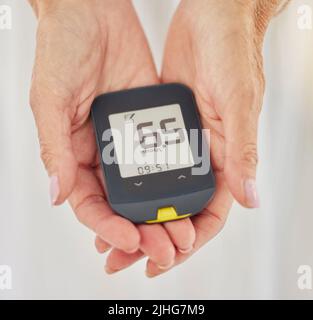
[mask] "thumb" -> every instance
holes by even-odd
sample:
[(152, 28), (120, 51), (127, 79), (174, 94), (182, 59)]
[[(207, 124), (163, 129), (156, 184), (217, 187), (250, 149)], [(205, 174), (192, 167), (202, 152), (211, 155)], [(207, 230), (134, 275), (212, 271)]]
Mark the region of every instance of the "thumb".
[(68, 110), (70, 110), (70, 103), (69, 99), (65, 99), (55, 95), (51, 91), (49, 92), (43, 88), (36, 88), (34, 84), (30, 96), (30, 102), (34, 115), (38, 132), (41, 156), (47, 171), (50, 178), (50, 199), (52, 205), (58, 205), (63, 203), (71, 193), (74, 187), (78, 165), (73, 151), (71, 137), (71, 120)]
[(235, 98), (232, 105), (228, 108), (223, 118), (225, 133), (225, 157), (224, 172), (227, 183), (231, 192), (237, 201), (242, 205), (249, 208), (255, 208), (259, 207), (259, 198), (256, 185), (256, 171), (258, 159), (257, 152), (257, 134), (258, 120), (261, 103), (261, 99), (254, 94), (242, 94)]

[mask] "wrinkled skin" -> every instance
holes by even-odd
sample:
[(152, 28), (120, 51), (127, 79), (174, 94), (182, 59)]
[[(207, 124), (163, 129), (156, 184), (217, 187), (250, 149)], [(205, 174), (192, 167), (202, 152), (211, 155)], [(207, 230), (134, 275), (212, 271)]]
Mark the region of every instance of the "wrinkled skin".
[(165, 52), (161, 82), (182, 82), (194, 90), (199, 107), (204, 127), (211, 129), (211, 155), (217, 183), (216, 194), (206, 209), (195, 217), (156, 225), (136, 225), (112, 212), (105, 198), (101, 171), (96, 150), (95, 139), (89, 116), (91, 102), (97, 95), (106, 92), (159, 83), (160, 79), (157, 75), (149, 47), (131, 2), (127, 0), (84, 1), (80, 0), (48, 1), (31, 1), (38, 18), (37, 45), (31, 92), (31, 104), (37, 125), (43, 161), (49, 174), (53, 179), (53, 204), (58, 205), (68, 199), (78, 219), (97, 234), (95, 246), (100, 253), (112, 249), (107, 258), (106, 271), (112, 273), (126, 268), (144, 256), (148, 257), (146, 274), (154, 277), (184, 261), (219, 232), (224, 225), (234, 197), (243, 205), (250, 208), (258, 206), (255, 184), (257, 157), (256, 141), (258, 116), (261, 109), (264, 86), (261, 49), (264, 32), (275, 5), (262, 7), (263, 14), (257, 20), (255, 2), (235, 1), (183, 0), (176, 12), (169, 31)]

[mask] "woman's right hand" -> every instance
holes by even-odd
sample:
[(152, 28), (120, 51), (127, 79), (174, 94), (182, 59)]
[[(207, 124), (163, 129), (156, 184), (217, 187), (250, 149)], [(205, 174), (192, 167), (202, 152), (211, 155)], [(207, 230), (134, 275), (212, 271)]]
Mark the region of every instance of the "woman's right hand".
[(176, 248), (181, 249), (192, 248), (195, 236), (193, 226), (189, 220), (174, 222), (167, 226), (157, 225), (146, 225), (136, 226), (129, 221), (115, 214), (108, 205), (103, 190), (103, 179), (93, 130), (89, 115), (91, 103), (95, 97), (101, 93), (154, 84), (159, 82), (151, 54), (145, 36), (130, 0), (87, 0), (39, 0), (31, 2), (38, 18), (36, 58), (33, 73), (30, 99), (38, 130), (42, 158), (51, 180), (51, 200), (53, 205), (58, 205), (68, 199), (79, 221), (94, 231), (97, 236), (96, 244), (99, 252), (114, 247), (109, 257), (108, 273), (114, 269), (120, 269), (134, 262), (145, 255), (161, 267), (170, 267), (174, 262)]

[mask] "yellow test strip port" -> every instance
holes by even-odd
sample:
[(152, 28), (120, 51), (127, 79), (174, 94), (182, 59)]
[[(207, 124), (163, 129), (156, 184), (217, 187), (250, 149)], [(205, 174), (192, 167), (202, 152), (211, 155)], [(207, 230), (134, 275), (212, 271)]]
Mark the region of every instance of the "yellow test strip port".
[(145, 222), (149, 224), (157, 223), (161, 223), (163, 222), (177, 220), (185, 218), (191, 215), (192, 214), (188, 214), (178, 215), (174, 207), (164, 207), (166, 208), (162, 208), (158, 209), (157, 215), (157, 219), (155, 220), (150, 220)]

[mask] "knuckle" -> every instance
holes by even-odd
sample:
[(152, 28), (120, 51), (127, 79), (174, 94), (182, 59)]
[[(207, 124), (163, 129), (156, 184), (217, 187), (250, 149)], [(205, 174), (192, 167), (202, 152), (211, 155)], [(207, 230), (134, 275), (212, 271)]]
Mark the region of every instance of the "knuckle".
[(235, 90), (234, 89), (237, 102), (236, 104), (239, 107), (243, 106), (247, 112), (255, 114), (259, 114), (261, 110), (262, 104), (263, 95), (265, 84), (265, 80), (264, 76), (260, 75), (253, 81), (249, 81), (249, 83), (245, 82), (238, 85)]
[(40, 142), (40, 156), (45, 166), (48, 171), (52, 169), (53, 161), (53, 160), (55, 157), (55, 155), (51, 147), (47, 144), (41, 141)]
[(257, 147), (255, 143), (248, 143), (244, 145), (243, 144), (241, 155), (241, 159), (240, 159), (243, 164), (252, 167), (256, 167), (258, 163), (258, 160)]

